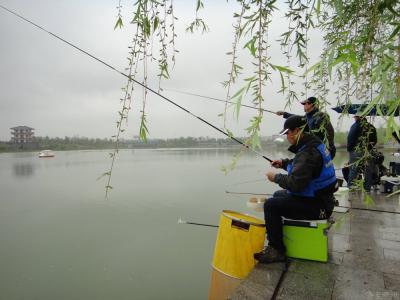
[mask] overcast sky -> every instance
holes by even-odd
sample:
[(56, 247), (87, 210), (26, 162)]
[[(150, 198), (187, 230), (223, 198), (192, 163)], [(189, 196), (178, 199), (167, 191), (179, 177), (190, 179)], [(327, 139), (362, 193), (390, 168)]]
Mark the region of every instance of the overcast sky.
[[(10, 140), (10, 127), (25, 125), (35, 128), (36, 136), (62, 137), (66, 136), (109, 137), (115, 134), (119, 100), (123, 94), (121, 89), (125, 84), (125, 78), (44, 32), (0, 9), (0, 70), (1, 74), (0, 89), (0, 140)], [(202, 14), (211, 30), (206, 34), (187, 34), (184, 29), (194, 17), (195, 1), (174, 1), (177, 18), (177, 47), (179, 51), (175, 68), (171, 72), (171, 79), (162, 83), (164, 88), (173, 89), (215, 97), (224, 98), (226, 92), (220, 83), (226, 79), (229, 68), (229, 58), (224, 54), (230, 50), (233, 39), (232, 16), (234, 4), (223, 1), (206, 1)], [(127, 25), (121, 30), (113, 30), (117, 13), (117, 1), (38, 0), (34, 1), (18, 0), (1, 0), (1, 4), (15, 11), (121, 70), (126, 67), (128, 47), (133, 30), (132, 26)], [(156, 96), (150, 96), (147, 103), (150, 138), (164, 138), (186, 136), (201, 136), (224, 137), (215, 130)], [(216, 115), (223, 112), (224, 104), (165, 90), (165, 95), (194, 113), (222, 128), (222, 119)], [(264, 94), (265, 99), (264, 108), (275, 111), (283, 109), (285, 104), (284, 97), (276, 92), (280, 86), (279, 77), (267, 84)], [(243, 107), (238, 121), (233, 117), (233, 113), (229, 113), (229, 126), (236, 136), (243, 136), (254, 111)], [(134, 98), (125, 139), (138, 135), (138, 116), (141, 100)], [(283, 118), (265, 113), (261, 134), (270, 135), (279, 131), (283, 124)], [(287, 26), (284, 19), (278, 16), (271, 23), (270, 40), (274, 41)], [(285, 63), (278, 42), (274, 42), (269, 52), (274, 63)], [(310, 53), (314, 61), (321, 48), (320, 35), (314, 34)], [(124, 1), (125, 24), (129, 24), (128, 7), (134, 1)], [(289, 111), (302, 114), (301, 104), (294, 104)], [(337, 127), (337, 114), (330, 110), (333, 126)], [(148, 81), (151, 87), (157, 88), (157, 81), (154, 77)], [(241, 64), (249, 66), (250, 62), (242, 59)], [(345, 127), (352, 123), (350, 119), (343, 123)], [(335, 105), (336, 99), (328, 99)], [(247, 98), (243, 104), (250, 104)]]

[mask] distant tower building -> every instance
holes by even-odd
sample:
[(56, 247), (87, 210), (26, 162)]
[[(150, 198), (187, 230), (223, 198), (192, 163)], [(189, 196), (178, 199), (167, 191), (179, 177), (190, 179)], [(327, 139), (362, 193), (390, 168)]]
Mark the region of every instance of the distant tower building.
[(12, 135), (11, 139), (11, 143), (15, 145), (18, 148), (22, 149), (27, 148), (31, 148), (33, 141), (34, 135), (33, 128), (26, 126), (19, 126), (11, 128), (11, 135)]

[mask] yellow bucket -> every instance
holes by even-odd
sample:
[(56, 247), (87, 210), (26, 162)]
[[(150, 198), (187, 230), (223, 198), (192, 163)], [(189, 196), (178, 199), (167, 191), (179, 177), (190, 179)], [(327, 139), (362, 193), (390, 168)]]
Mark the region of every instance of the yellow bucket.
[(255, 265), (253, 254), (262, 251), (266, 232), (264, 221), (260, 220), (255, 217), (228, 210), (224, 210), (221, 215), (212, 266), (215, 269), (224, 274), (234, 278), (241, 279), (245, 278)]

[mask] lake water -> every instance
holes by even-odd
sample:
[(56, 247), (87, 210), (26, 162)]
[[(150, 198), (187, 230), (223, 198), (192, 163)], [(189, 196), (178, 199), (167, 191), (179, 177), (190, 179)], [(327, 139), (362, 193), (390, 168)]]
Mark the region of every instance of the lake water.
[[(226, 194), (226, 190), (234, 192), (271, 193), (278, 187), (264, 180), (266, 171), (270, 169), (268, 161), (251, 154), (244, 154), (239, 161), (235, 170), (225, 175), (220, 169), (223, 164), (229, 164), (235, 152), (231, 150), (201, 149), (165, 149), (161, 150), (124, 150), (119, 153), (114, 170), (110, 198), (105, 200), (105, 179), (96, 179), (109, 168), (108, 151), (76, 151), (56, 152), (56, 158), (39, 159), (36, 153), (16, 153), (0, 154), (1, 199), (0, 204), (0, 299), (120, 299), (207, 299), (213, 250), (217, 229), (178, 223), (179, 218), (191, 222), (218, 224), (221, 211), (227, 209), (253, 214), (262, 218), (262, 214), (252, 211), (246, 207), (246, 202), (250, 196)], [(272, 158), (287, 157), (286, 151), (276, 151), (265, 154)], [(341, 152), (336, 160), (340, 166), (347, 157)]]

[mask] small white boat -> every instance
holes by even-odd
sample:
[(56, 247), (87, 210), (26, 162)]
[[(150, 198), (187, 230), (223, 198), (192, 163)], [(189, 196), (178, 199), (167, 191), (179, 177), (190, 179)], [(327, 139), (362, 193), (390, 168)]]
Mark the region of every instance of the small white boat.
[(43, 158), (54, 157), (55, 155), (53, 151), (49, 150), (44, 150), (39, 153), (39, 158)]

